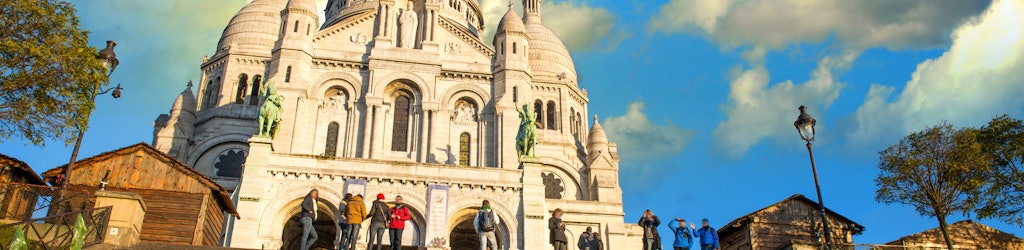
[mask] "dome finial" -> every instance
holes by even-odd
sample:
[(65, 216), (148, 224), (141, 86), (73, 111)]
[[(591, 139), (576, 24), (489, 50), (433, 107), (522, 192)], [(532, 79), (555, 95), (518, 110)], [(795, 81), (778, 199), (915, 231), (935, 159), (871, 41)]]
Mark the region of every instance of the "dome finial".
[(593, 118), (593, 119), (596, 123), (598, 120), (598, 116), (596, 113)]
[(509, 0), (508, 5), (508, 6), (510, 10), (513, 9), (514, 3), (513, 5), (513, 0)]

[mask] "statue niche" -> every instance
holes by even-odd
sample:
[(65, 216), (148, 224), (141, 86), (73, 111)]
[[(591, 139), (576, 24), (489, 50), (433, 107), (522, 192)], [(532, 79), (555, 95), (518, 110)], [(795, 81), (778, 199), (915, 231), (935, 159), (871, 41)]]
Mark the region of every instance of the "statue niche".
[(281, 109), (284, 98), (283, 96), (277, 94), (276, 86), (273, 82), (269, 82), (261, 88), (261, 92), (265, 99), (259, 111), (258, 121), (259, 123), (259, 131), (258, 136), (273, 139), (276, 135), (279, 129), (280, 122), (282, 121), (281, 115), (282, 109)]
[(418, 18), (416, 13), (413, 9), (413, 3), (410, 1), (405, 9), (403, 9), (398, 21), (400, 34), (399, 41), (399, 47), (404, 48), (409, 48), (411, 49), (415, 47), (415, 42), (418, 23)]

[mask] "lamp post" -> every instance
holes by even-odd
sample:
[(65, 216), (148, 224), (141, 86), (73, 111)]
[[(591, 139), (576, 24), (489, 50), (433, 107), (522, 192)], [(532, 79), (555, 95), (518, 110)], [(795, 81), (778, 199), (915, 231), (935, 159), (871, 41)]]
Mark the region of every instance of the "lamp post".
[[(91, 111), (85, 117), (85, 123), (78, 128), (79, 130), (69, 164), (65, 168), (61, 180), (62, 197), (66, 190), (74, 167), (77, 159), (77, 155), (80, 148), (83, 136), (86, 129)], [(116, 45), (115, 41), (108, 40), (106, 47), (100, 51), (97, 59), (101, 61), (104, 68), (107, 72), (105, 72), (108, 77), (108, 81), (110, 76), (119, 63), (114, 52), (114, 48)], [(120, 97), (122, 88), (119, 83), (116, 87), (108, 88), (104, 90), (100, 91), (100, 84), (95, 84), (89, 101), (94, 102), (97, 96), (113, 91), (111, 94), (115, 99)]]
[(825, 207), (823, 203), (822, 198), (819, 181), (814, 160), (812, 148), (812, 142), (815, 136), (815, 132), (814, 127), (817, 121), (806, 112), (806, 107), (802, 105), (799, 108), (800, 114), (794, 124), (799, 134), (803, 140), (807, 142), (806, 145), (810, 158), (811, 166), (815, 184), (820, 215), (821, 215), (822, 225), (824, 229), (825, 239), (824, 243), (827, 244), (831, 243), (831, 235), (827, 220)]

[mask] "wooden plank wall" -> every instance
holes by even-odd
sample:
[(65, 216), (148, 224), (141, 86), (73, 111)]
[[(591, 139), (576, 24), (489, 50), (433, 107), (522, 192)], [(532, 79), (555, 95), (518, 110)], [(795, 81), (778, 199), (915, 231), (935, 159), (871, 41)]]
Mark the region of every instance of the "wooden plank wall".
[(203, 202), (203, 194), (194, 194), (152, 190), (131, 190), (142, 196), (147, 207), (140, 238), (143, 241), (192, 244), (194, 233), (200, 213), (200, 208)]
[[(818, 208), (807, 203), (794, 200), (790, 201), (768, 208), (754, 215), (754, 222), (750, 223), (749, 227), (751, 231), (753, 245), (753, 249), (766, 249), (773, 250), (786, 245), (795, 240), (802, 240), (816, 243), (817, 237), (814, 232), (815, 226), (820, 220)], [(847, 238), (849, 231), (844, 229), (838, 222), (839, 218), (830, 215), (829, 223), (834, 242), (850, 242)]]
[(220, 207), (215, 196), (211, 195), (205, 202), (209, 203), (206, 207), (206, 218), (204, 223), (202, 232), (203, 234), (203, 245), (211, 246), (215, 246), (219, 245), (223, 230), (225, 217), (224, 212)]

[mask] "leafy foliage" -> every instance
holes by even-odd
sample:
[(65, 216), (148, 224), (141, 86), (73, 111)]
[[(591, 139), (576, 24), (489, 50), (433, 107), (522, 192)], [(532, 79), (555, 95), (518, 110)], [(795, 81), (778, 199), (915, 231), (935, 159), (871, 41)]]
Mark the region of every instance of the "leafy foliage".
[(985, 178), (989, 182), (981, 196), (981, 203), (976, 211), (980, 218), (997, 218), (1009, 223), (1024, 227), (1024, 122), (1006, 115), (1002, 115), (993, 119), (985, 126), (979, 129), (979, 139), (985, 153), (992, 159), (993, 163), (991, 170)]
[(881, 171), (875, 181), (878, 188), (876, 192), (876, 200), (885, 204), (899, 203), (912, 206), (920, 214), (937, 218), (950, 250), (952, 245), (947, 232), (946, 216), (955, 212), (967, 213), (974, 210), (978, 195), (984, 184), (983, 179), (990, 164), (990, 160), (982, 151), (982, 146), (977, 139), (979, 133), (975, 129), (955, 128), (947, 122), (909, 135), (895, 144), (880, 152), (879, 167)]
[(93, 109), (92, 95), (96, 88), (101, 87), (108, 82), (100, 61), (96, 58), (98, 51), (88, 45), (88, 32), (80, 29), (79, 21), (71, 4), (57, 0), (6, 0), (0, 7), (0, 52), (0, 142), (20, 138), (37, 145), (44, 145), (45, 140), (56, 139), (71, 142), (75, 133), (66, 133), (67, 127), (84, 128), (88, 115)]

